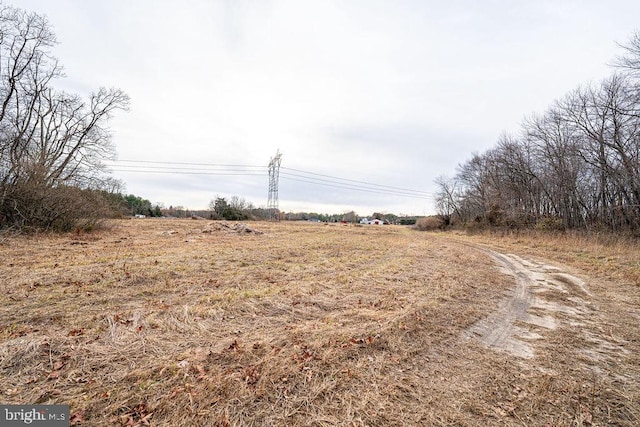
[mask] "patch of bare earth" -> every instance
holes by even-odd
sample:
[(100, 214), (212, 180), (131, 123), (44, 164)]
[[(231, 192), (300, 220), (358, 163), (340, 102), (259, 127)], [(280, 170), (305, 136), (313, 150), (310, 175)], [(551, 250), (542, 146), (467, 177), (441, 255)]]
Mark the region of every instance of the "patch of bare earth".
[[(544, 330), (556, 330), (560, 315), (573, 327), (581, 327), (588, 323), (592, 326), (599, 322), (589, 300), (591, 295), (586, 288), (583, 281), (552, 266), (525, 260), (513, 254), (505, 255), (493, 251), (483, 250), (494, 258), (502, 271), (514, 278), (515, 286), (510, 295), (502, 300), (498, 308), (489, 316), (475, 323), (464, 335), (468, 338), (475, 337), (491, 348), (501, 351), (505, 351), (522, 358), (534, 358), (533, 342), (543, 338)], [(602, 347), (625, 353), (626, 349), (602, 339)], [(586, 329), (576, 331), (587, 335)]]
[[(12, 237), (0, 244), (0, 400), (7, 403), (70, 403), (73, 425), (170, 425), (174, 426), (289, 425), (332, 426), (443, 425), (635, 425), (638, 420), (638, 341), (617, 328), (594, 283), (573, 272), (510, 255), (470, 246), (469, 242), (393, 226), (367, 227), (297, 223), (254, 223), (239, 225), (207, 221), (150, 220), (120, 221), (108, 232), (85, 236)], [(514, 315), (508, 304), (519, 294), (525, 303)], [(507, 325), (497, 338), (490, 338), (493, 324)]]
[[(531, 372), (534, 382), (540, 382), (545, 387), (537, 390), (536, 399), (555, 403), (551, 408), (559, 409), (563, 407), (566, 417), (560, 416), (551, 424), (582, 425), (638, 425), (640, 421), (640, 328), (636, 318), (636, 310), (640, 301), (640, 283), (621, 279), (621, 269), (627, 277), (638, 277), (625, 261), (637, 253), (633, 242), (623, 250), (617, 245), (598, 246), (589, 256), (595, 259), (605, 258), (611, 261), (616, 258), (610, 253), (618, 252), (619, 269), (613, 265), (610, 271), (593, 264), (585, 264), (583, 257), (572, 257), (567, 253), (577, 250), (577, 241), (536, 238), (492, 239), (478, 237), (470, 239), (477, 248), (491, 256), (500, 270), (512, 277), (515, 285), (500, 301), (494, 312), (473, 324), (463, 335), (464, 339), (480, 342), (488, 348), (520, 359), (524, 372)], [(567, 265), (559, 264), (550, 265), (549, 259), (558, 258), (558, 252)], [(519, 404), (511, 406), (514, 415), (527, 412)], [(571, 265), (589, 271), (594, 276), (579, 275)], [(506, 249), (519, 251), (524, 256), (502, 253)], [(573, 408), (573, 422), (568, 415), (567, 408)], [(578, 253), (589, 253), (582, 244)], [(500, 252), (488, 248), (487, 244), (500, 248)]]

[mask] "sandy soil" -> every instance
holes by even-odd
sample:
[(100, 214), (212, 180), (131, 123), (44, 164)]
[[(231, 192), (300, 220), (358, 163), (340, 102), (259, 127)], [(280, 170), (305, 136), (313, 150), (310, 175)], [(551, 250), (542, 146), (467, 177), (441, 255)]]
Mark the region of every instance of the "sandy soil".
[(475, 338), (491, 349), (499, 351), (504, 351), (521, 358), (534, 358), (536, 341), (545, 339), (545, 331), (555, 330), (560, 323), (588, 343), (597, 343), (595, 348), (585, 348), (584, 352), (600, 362), (604, 359), (619, 354), (625, 354), (627, 350), (604, 334), (595, 334), (589, 331), (605, 320), (594, 304), (594, 297), (588, 290), (584, 281), (554, 266), (544, 263), (527, 260), (512, 254), (503, 254), (487, 249), (481, 249), (493, 258), (501, 271), (513, 277), (515, 285), (514, 289), (500, 302), (496, 310), (470, 327), (464, 334), (467, 339)]

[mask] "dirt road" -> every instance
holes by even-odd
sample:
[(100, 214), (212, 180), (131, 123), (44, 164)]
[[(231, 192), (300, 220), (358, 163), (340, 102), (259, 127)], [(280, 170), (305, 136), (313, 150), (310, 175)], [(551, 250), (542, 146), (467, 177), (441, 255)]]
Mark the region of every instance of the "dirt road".
[(512, 354), (517, 357), (528, 359), (536, 357), (536, 343), (545, 339), (545, 334), (561, 326), (572, 331), (584, 345), (580, 350), (587, 360), (591, 360), (590, 369), (599, 370), (598, 366), (612, 359), (628, 353), (623, 342), (598, 331), (600, 325), (606, 324), (607, 320), (599, 310), (593, 296), (584, 281), (556, 267), (544, 263), (527, 260), (512, 254), (503, 254), (487, 249), (480, 249), (495, 260), (500, 270), (514, 278), (515, 287), (500, 303), (497, 309), (490, 315), (473, 324), (464, 334), (466, 339), (477, 339), (491, 349)]
[(523, 255), (527, 259), (504, 250), (497, 251), (484, 246), (473, 244), (474, 248), (490, 256), (499, 270), (513, 278), (513, 287), (506, 293), (492, 313), (476, 322), (463, 332), (461, 341), (468, 344), (479, 343), (491, 353), (499, 354), (515, 363), (512, 369), (520, 370), (528, 380), (516, 386), (507, 404), (498, 404), (494, 411), (504, 416), (502, 423), (510, 416), (527, 425), (526, 414), (539, 411), (551, 413), (558, 409), (562, 415), (549, 425), (579, 425), (636, 425), (640, 417), (640, 404), (637, 400), (638, 365), (634, 295), (633, 288), (598, 278), (593, 279), (581, 273), (573, 273), (572, 267), (555, 266), (536, 257)]

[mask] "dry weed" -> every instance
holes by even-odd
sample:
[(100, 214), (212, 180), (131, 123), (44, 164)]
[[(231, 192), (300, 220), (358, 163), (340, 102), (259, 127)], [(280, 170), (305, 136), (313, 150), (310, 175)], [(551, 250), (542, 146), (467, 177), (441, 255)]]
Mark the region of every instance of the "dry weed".
[[(315, 426), (452, 425), (556, 425), (623, 424), (637, 421), (637, 372), (629, 358), (603, 357), (591, 362), (565, 331), (557, 330), (545, 344), (545, 356), (529, 362), (489, 351), (477, 343), (460, 339), (465, 328), (489, 314), (511, 284), (510, 278), (498, 273), (488, 255), (444, 236), (416, 232), (400, 226), (370, 227), (288, 223), (252, 223), (250, 228), (264, 233), (229, 233), (200, 221), (150, 220), (117, 222), (113, 228), (93, 235), (16, 237), (0, 248), (3, 261), (0, 267), (0, 389), (4, 403), (68, 403), (76, 425), (311, 425)], [(580, 358), (601, 372), (581, 370)], [(593, 343), (593, 352), (605, 351)]]

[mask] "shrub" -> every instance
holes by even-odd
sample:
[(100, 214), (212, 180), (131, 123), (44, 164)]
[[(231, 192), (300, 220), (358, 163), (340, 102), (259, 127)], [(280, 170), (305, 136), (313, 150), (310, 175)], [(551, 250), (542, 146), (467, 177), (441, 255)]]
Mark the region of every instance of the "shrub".
[(466, 234), (472, 235), (485, 232), (488, 228), (488, 225), (484, 222), (476, 220), (464, 224), (464, 230)]
[(32, 184), (15, 185), (6, 192), (0, 204), (0, 228), (27, 231), (37, 230), (65, 232), (74, 231), (92, 231), (102, 219), (112, 215), (112, 207), (100, 191), (87, 190), (66, 186), (51, 187)]
[(535, 225), (535, 229), (543, 231), (565, 231), (566, 227), (563, 218), (548, 216), (538, 219)]
[(429, 217), (424, 217), (417, 219), (415, 226), (414, 224), (414, 229), (421, 231), (434, 231), (443, 229), (445, 226), (444, 220), (436, 216), (427, 216)]

